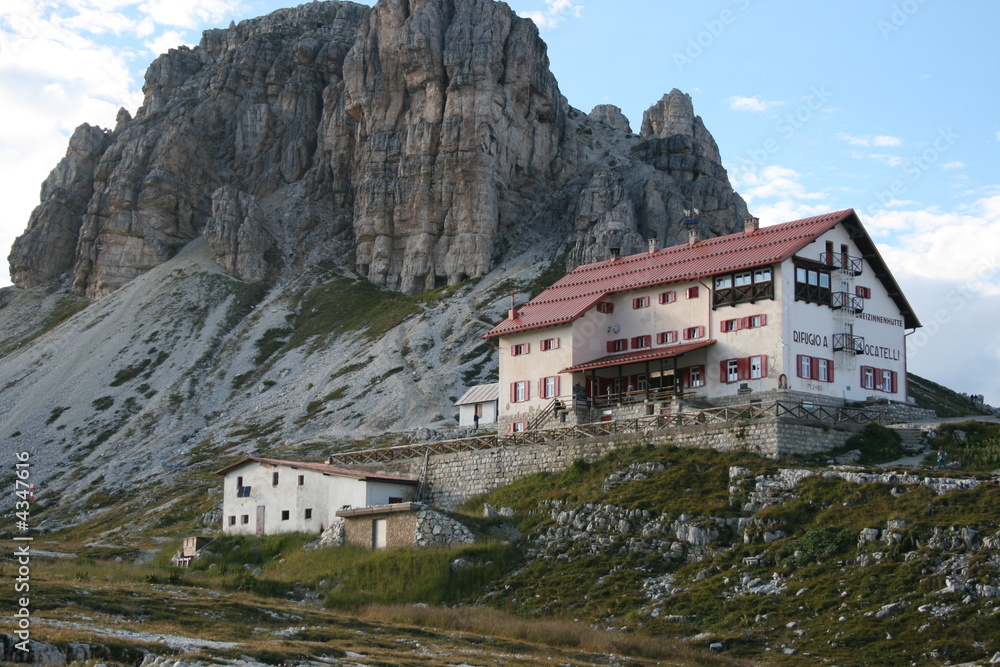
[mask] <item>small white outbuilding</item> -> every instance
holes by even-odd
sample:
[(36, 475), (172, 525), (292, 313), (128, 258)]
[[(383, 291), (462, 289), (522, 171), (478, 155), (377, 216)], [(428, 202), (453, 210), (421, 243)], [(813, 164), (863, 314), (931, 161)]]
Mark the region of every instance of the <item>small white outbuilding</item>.
[(264, 535), (291, 532), (321, 533), (335, 519), (337, 510), (408, 502), (414, 499), (419, 480), (377, 474), (319, 463), (301, 462), (255, 457), (248, 457), (215, 472), (224, 477), (223, 516), (223, 532), (230, 534)]
[(474, 427), (478, 425), (492, 424), (496, 423), (497, 419), (499, 392), (499, 383), (480, 385), (470, 387), (455, 404), (459, 409), (459, 426), (464, 427)]

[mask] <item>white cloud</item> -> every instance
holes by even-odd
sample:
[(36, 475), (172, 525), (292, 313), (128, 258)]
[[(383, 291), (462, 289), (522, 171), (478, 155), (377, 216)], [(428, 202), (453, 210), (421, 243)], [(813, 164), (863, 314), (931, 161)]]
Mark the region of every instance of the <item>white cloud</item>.
[(902, 141), (900, 138), (887, 135), (868, 135), (858, 136), (845, 133), (840, 133), (836, 136), (841, 140), (853, 145), (869, 147), (871, 146), (878, 147), (894, 147), (902, 145)]
[(941, 169), (959, 169), (964, 167), (966, 165), (960, 161), (954, 161), (952, 162), (945, 163), (941, 165)]
[(902, 144), (902, 140), (896, 137), (885, 135), (876, 135), (871, 140), (873, 146), (882, 147), (890, 147), (899, 146)]
[(769, 103), (756, 96), (751, 97), (739, 96), (729, 97), (727, 101), (731, 110), (755, 112), (763, 112), (767, 110)]
[(240, 10), (244, 6), (240, 0), (148, 0), (139, 5), (139, 10), (146, 15), (156, 24), (192, 29), (207, 23), (216, 23)]
[[(584, 3), (573, 0), (545, 0), (546, 10), (518, 11), (520, 17), (532, 19), (539, 29), (552, 29), (558, 27), (567, 17), (580, 18), (584, 9)], [(162, 0), (167, 3), (173, 0)]]
[(155, 57), (168, 52), (169, 50), (185, 43), (183, 34), (177, 31), (169, 31), (150, 40), (145, 41), (144, 44)]
[(746, 201), (751, 212), (761, 219), (762, 225), (775, 224), (829, 212), (831, 207), (826, 201), (826, 194), (819, 192), (810, 192), (800, 181), (802, 175), (794, 170), (778, 165), (771, 165), (759, 169), (749, 168), (742, 170), (730, 170), (730, 176), (734, 187)]

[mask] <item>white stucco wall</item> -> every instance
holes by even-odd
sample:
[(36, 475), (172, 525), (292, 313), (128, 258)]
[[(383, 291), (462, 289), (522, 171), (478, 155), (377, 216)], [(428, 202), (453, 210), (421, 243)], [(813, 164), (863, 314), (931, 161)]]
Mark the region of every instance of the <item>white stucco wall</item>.
[[(390, 498), (412, 499), (415, 489), (414, 485), (359, 479), (288, 466), (277, 466), (256, 462), (249, 462), (226, 473), (223, 482), (223, 531), (232, 534), (258, 534), (258, 508), (263, 507), (263, 534), (273, 534), (291, 532), (319, 533), (329, 525), (337, 510), (346, 505), (353, 507), (388, 504)], [(251, 487), (250, 496), (245, 498), (237, 498), (237, 485), (239, 477), (243, 477), (243, 485)], [(278, 472), (278, 485), (273, 485), (273, 475)], [(311, 518), (306, 518), (306, 509), (311, 510)], [(288, 512), (288, 519), (283, 519), (283, 512)], [(231, 524), (230, 517), (235, 517), (235, 525)]]

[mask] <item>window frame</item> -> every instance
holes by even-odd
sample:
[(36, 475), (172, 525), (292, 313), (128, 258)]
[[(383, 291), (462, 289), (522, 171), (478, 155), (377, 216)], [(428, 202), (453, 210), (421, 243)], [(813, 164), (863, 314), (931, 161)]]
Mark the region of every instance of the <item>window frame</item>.
[(511, 383), (511, 403), (523, 403), (530, 400), (530, 383), (526, 380), (519, 381), (515, 381)]
[(650, 300), (649, 296), (634, 297), (632, 301), (632, 306), (634, 310), (650, 307)]
[(596, 305), (597, 312), (604, 314), (614, 314), (614, 302), (602, 301)]
[(676, 290), (669, 290), (659, 294), (659, 304), (668, 304), (676, 302)]
[(305, 508), (304, 511), (304, 520), (310, 520), (313, 518), (312, 515), (312, 508)]
[[(676, 344), (679, 339), (677, 330), (673, 330), (671, 331), (666, 331), (657, 333), (657, 345), (667, 345)], [(669, 336), (670, 340), (667, 340)]]
[(290, 510), (282, 510), (281, 513), (281, 521), (289, 521), (290, 519)]
[(512, 357), (521, 356), (525, 355), (530, 353), (530, 343), (520, 343), (516, 344), (512, 344), (510, 353)]
[(636, 336), (631, 339), (631, 343), (630, 345), (631, 349), (647, 349), (652, 347), (652, 339), (650, 335), (646, 334), (644, 335)]
[(540, 351), (544, 352), (559, 349), (559, 337), (553, 337), (555, 338), (544, 339), (540, 341), (539, 346)]
[(541, 398), (545, 399), (554, 398), (560, 395), (560, 379), (558, 375), (553, 376), (548, 376), (544, 377), (539, 380), (539, 393)]
[(684, 340), (694, 340), (705, 337), (705, 326), (695, 326), (693, 327), (689, 327), (684, 329)]
[(686, 291), (686, 298), (689, 300), (694, 300), (699, 298), (699, 286), (695, 285), (687, 288)]

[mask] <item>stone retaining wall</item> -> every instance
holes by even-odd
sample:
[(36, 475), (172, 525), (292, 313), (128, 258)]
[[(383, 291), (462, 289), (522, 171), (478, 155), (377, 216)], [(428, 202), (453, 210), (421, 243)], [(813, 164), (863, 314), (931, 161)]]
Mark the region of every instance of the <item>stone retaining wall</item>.
[[(618, 448), (641, 444), (709, 449), (720, 451), (748, 451), (772, 458), (825, 451), (841, 446), (850, 436), (860, 431), (863, 426), (843, 424), (820, 424), (807, 420), (770, 419), (738, 421), (733, 423), (675, 427), (648, 433), (628, 433), (577, 439), (549, 444), (508, 447), (430, 455), (428, 459), (425, 501), (449, 509), (474, 496), (492, 491), (533, 473), (562, 471), (578, 459), (593, 461)], [(420, 478), (423, 469), (422, 456), (385, 463), (355, 466), (363, 469)]]

